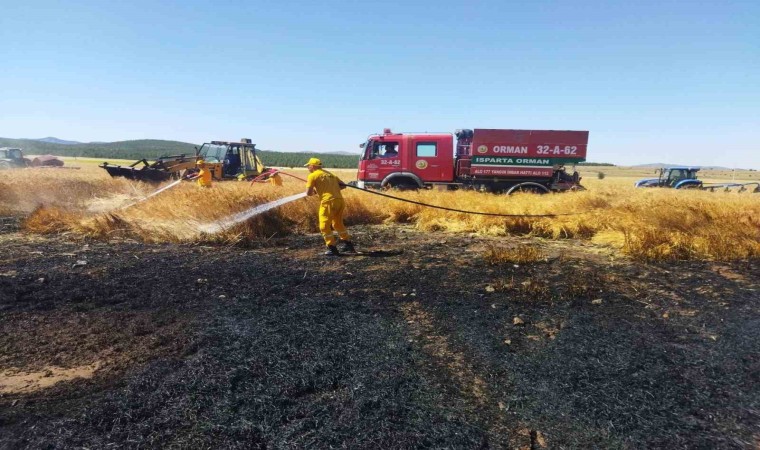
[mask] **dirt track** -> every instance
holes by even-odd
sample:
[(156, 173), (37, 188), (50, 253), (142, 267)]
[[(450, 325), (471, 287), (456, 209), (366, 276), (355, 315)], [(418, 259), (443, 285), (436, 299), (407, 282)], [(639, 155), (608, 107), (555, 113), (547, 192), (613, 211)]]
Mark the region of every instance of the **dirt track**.
[(317, 258), (319, 236), (291, 236), (257, 249), (150, 245), (127, 241), (89, 242), (25, 235), (10, 226), (0, 236), (3, 252), (0, 275), (0, 448), (129, 446), (313, 448), (340, 447), (405, 448), (415, 447), (494, 448), (756, 448), (760, 443), (760, 265), (752, 263), (678, 263), (666, 266), (632, 263), (604, 249), (575, 242), (539, 242), (550, 260), (517, 267), (511, 264), (490, 267), (483, 259), (484, 250), (495, 245), (518, 245), (525, 240), (422, 233), (407, 228), (355, 227), (360, 247), (404, 251), (399, 256)]

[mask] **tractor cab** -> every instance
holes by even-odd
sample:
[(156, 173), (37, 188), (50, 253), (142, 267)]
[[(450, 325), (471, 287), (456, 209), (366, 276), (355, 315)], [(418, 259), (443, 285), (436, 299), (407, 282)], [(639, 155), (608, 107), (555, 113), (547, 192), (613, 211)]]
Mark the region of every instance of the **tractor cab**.
[(697, 172), (701, 169), (696, 167), (669, 167), (660, 169), (656, 172), (659, 174), (658, 178), (640, 180), (635, 183), (635, 187), (663, 187), (679, 189), (686, 188), (702, 188), (702, 181), (697, 179)]
[(23, 152), (18, 148), (12, 148), (4, 147), (0, 149), (0, 169), (6, 169), (14, 167), (25, 167), (29, 165), (29, 160), (23, 157)]
[(661, 185), (671, 187), (676, 187), (681, 181), (688, 180), (696, 180), (697, 176), (696, 173), (701, 169), (697, 168), (677, 167), (673, 167), (671, 168), (665, 168), (660, 171), (660, 175)]

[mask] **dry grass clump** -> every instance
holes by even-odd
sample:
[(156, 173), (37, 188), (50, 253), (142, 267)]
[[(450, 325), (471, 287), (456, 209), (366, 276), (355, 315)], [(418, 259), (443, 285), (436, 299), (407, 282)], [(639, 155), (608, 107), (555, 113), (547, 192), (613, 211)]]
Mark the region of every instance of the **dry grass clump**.
[[(100, 201), (113, 198), (119, 194), (123, 197), (144, 195), (151, 191), (153, 187), (145, 183), (134, 182), (123, 178), (113, 179), (105, 171), (96, 167), (84, 167), (79, 170), (72, 169), (30, 168), (8, 170), (3, 172), (4, 181), (0, 186), (0, 214), (27, 214), (41, 206), (62, 208), (68, 210), (84, 210), (89, 209)], [(108, 209), (107, 203), (102, 209)]]
[(686, 259), (744, 259), (760, 257), (760, 199), (756, 194), (714, 193), (700, 191), (638, 190), (626, 185), (609, 185), (594, 191), (540, 196), (522, 195), (507, 197), (468, 192), (439, 193), (425, 192), (426, 197), (418, 200), (457, 208), (512, 214), (580, 213), (573, 215), (539, 218), (522, 217), (504, 218), (455, 214), (433, 209), (423, 209), (415, 215), (417, 227), (429, 231), (445, 230), (473, 232), (492, 235), (531, 235), (553, 239), (578, 238), (616, 247), (635, 258), (651, 260)]
[(58, 208), (40, 206), (36, 209), (27, 217), (22, 222), (22, 227), (27, 230), (35, 233), (44, 234), (53, 234), (72, 230), (72, 225), (78, 223), (82, 218), (81, 214), (65, 211)]
[[(497, 217), (450, 212), (385, 198), (351, 189), (344, 190), (347, 205), (346, 224), (413, 223), (421, 230), (477, 233), (490, 236), (523, 235), (558, 239), (575, 238), (615, 247), (636, 258), (650, 260), (687, 259), (747, 259), (760, 257), (760, 197), (756, 194), (718, 193), (632, 188), (630, 180), (607, 177), (603, 180), (589, 180), (589, 191), (538, 196), (527, 194), (508, 196), (467, 191), (447, 191), (389, 192), (394, 196), (449, 208), (513, 215), (556, 215), (552, 217)], [(96, 237), (124, 234), (149, 242), (249, 242), (265, 240), (295, 232), (316, 232), (318, 200), (314, 198), (293, 202), (212, 236), (202, 234), (201, 227), (254, 206), (303, 191), (303, 182), (286, 177), (283, 187), (235, 182), (215, 183), (212, 189), (199, 189), (192, 183), (185, 183), (126, 209), (119, 208), (151, 192), (156, 187), (121, 179), (112, 179), (99, 168), (98, 172), (39, 170), (9, 171), (10, 180), (0, 200), (0, 210), (31, 211), (42, 204), (27, 220), (27, 229), (42, 232), (69, 230)], [(520, 257), (493, 254), (494, 260)], [(347, 181), (351, 177), (338, 173)], [(45, 175), (40, 179), (28, 176)]]
[(558, 298), (548, 281), (534, 277), (527, 277), (518, 282), (513, 276), (508, 279), (497, 280), (493, 286), (496, 291), (514, 293), (510, 298), (515, 301), (548, 302), (554, 301)]
[(542, 250), (536, 246), (532, 245), (524, 245), (512, 248), (489, 248), (484, 254), (484, 258), (487, 263), (492, 265), (511, 264), (523, 264), (541, 261), (545, 260), (546, 256)]
[(609, 285), (613, 286), (617, 284), (615, 278), (602, 273), (595, 272), (574, 268), (565, 271), (563, 290), (563, 296), (569, 299), (594, 299), (603, 296)]

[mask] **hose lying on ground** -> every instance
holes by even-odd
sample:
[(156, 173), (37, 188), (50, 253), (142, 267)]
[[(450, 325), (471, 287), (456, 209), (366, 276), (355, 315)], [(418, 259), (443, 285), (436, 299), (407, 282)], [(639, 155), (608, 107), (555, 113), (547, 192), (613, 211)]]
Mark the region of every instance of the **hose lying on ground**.
[[(249, 209), (233, 215), (215, 223), (200, 225), (199, 230), (205, 233), (212, 234), (222, 231), (228, 228), (272, 209), (305, 197), (307, 193), (303, 192), (286, 197), (249, 208)], [(399, 197), (372, 190), (370, 190), (347, 184), (342, 185), (348, 187), (365, 192), (370, 194), (383, 196), (391, 199), (427, 207), (439, 209), (454, 212), (469, 214), (502, 217), (514, 217), (543, 218), (561, 216), (567, 216), (583, 214), (585, 212), (577, 213), (543, 214), (506, 214), (464, 210), (429, 204)], [(274, 171), (269, 174), (276, 173), (284, 174), (305, 182), (306, 180), (291, 174), (279, 171)], [(151, 195), (157, 195), (158, 191)]]
[[(391, 195), (385, 193), (356, 186), (349, 184), (343, 184), (343, 186), (351, 188), (371, 194), (381, 196), (395, 200), (415, 204), (420, 206), (467, 214), (503, 217), (547, 218), (561, 216), (571, 216), (589, 213), (585, 212), (565, 213), (543, 214), (510, 214), (483, 212), (477, 211), (464, 210), (436, 205), (421, 202)], [(306, 180), (291, 174), (285, 172), (277, 172), (292, 177), (305, 182)]]

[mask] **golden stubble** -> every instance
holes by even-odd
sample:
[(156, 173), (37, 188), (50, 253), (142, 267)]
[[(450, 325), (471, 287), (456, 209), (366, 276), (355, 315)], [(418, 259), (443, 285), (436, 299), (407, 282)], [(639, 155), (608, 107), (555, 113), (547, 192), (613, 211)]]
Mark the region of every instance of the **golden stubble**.
[[(472, 233), (491, 236), (521, 235), (555, 239), (580, 239), (615, 248), (637, 259), (650, 260), (696, 259), (709, 260), (751, 259), (760, 257), (760, 195), (749, 193), (690, 191), (633, 188), (630, 178), (606, 178), (602, 180), (587, 180), (588, 191), (545, 195), (523, 194), (508, 196), (470, 191), (446, 191), (388, 192), (401, 198), (457, 209), (515, 215), (557, 215), (553, 217), (497, 217), (451, 212), (385, 198), (348, 188), (344, 192), (347, 204), (347, 225), (410, 223), (422, 231)], [(315, 197), (293, 202), (215, 235), (206, 235), (198, 231), (201, 225), (214, 222), (257, 205), (303, 191), (303, 181), (284, 176), (284, 186), (277, 187), (264, 183), (218, 182), (210, 189), (200, 189), (192, 183), (183, 183), (156, 196), (127, 208), (122, 208), (153, 191), (155, 186), (122, 179), (113, 179), (97, 168), (84, 168), (78, 171), (49, 169), (9, 171), (0, 187), (0, 213), (26, 215), (25, 228), (31, 232), (52, 233), (66, 231), (99, 238), (122, 234), (148, 242), (234, 242), (264, 240), (293, 233), (317, 232), (316, 212), (318, 203)], [(352, 171), (335, 171), (347, 181), (352, 178)], [(294, 174), (305, 178), (305, 171), (293, 170)]]

